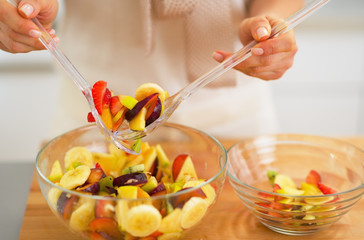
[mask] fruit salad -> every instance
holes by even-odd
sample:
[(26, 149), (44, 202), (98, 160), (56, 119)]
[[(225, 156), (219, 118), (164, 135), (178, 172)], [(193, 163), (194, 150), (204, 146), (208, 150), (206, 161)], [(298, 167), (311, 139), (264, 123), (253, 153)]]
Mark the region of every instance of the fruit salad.
[[(329, 204), (338, 201), (338, 198), (331, 195), (337, 192), (334, 189), (322, 183), (320, 174), (316, 170), (311, 170), (306, 177), (305, 181), (298, 187), (291, 177), (270, 170), (267, 173), (268, 178), (273, 188), (272, 192), (281, 194), (290, 195), (290, 197), (272, 195), (272, 194), (261, 192), (258, 195), (267, 201), (260, 201), (255, 203), (265, 209), (272, 209), (273, 211), (257, 209), (259, 211), (275, 217), (291, 217), (295, 219), (313, 220), (321, 216), (313, 215), (313, 213), (327, 211), (336, 209), (336, 207)], [(279, 213), (276, 210), (285, 212), (296, 213), (298, 214), (285, 214)], [(291, 197), (292, 196), (299, 196), (299, 198)], [(308, 223), (302, 223), (303, 225)]]
[[(98, 113), (107, 128), (113, 131), (117, 131), (124, 121), (128, 123), (131, 130), (138, 131), (142, 131), (150, 124), (159, 118), (163, 110), (163, 106), (164, 101), (168, 96), (168, 92), (163, 90), (160, 86), (154, 83), (145, 83), (138, 87), (135, 93), (135, 97), (123, 95), (115, 95), (107, 87), (107, 83), (104, 81), (97, 81), (92, 88), (92, 94), (94, 103)], [(88, 122), (96, 122), (91, 112), (87, 115)]]
[[(181, 236), (182, 231), (190, 228), (199, 222), (206, 212), (209, 206), (215, 201), (216, 193), (213, 184), (206, 184), (194, 190), (189, 189), (205, 183), (203, 179), (198, 178), (192, 158), (187, 154), (179, 154), (172, 163), (160, 144), (151, 147), (148, 143), (143, 142), (141, 155), (130, 155), (110, 144), (106, 152), (91, 152), (87, 147), (73, 147), (66, 152), (64, 159), (64, 167), (58, 160), (53, 163), (48, 179), (57, 185), (77, 193), (83, 193), (73, 195), (55, 187), (51, 188), (48, 193), (48, 200), (51, 207), (58, 215), (67, 221), (72, 230), (81, 232), (91, 239), (146, 239), (151, 240), (176, 239)], [(101, 199), (86, 197), (85, 195), (105, 196)], [(165, 194), (180, 193), (173, 195)]]

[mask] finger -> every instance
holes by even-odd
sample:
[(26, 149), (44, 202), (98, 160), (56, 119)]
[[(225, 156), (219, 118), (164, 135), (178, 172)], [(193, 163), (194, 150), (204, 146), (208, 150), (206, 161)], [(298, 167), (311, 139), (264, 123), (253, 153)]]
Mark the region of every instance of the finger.
[(264, 16), (260, 16), (258, 17), (250, 18), (245, 21), (244, 20), (240, 26), (239, 36), (241, 41), (245, 44), (252, 40), (261, 41), (268, 39), (270, 35), (271, 31), (271, 26), (269, 20)]
[(16, 32), (10, 29), (7, 32), (7, 34), (11, 40), (17, 42), (21, 43), (25, 45), (31, 46), (35, 49), (41, 50), (45, 48), (44, 47), (42, 43), (40, 42), (38, 38), (30, 38), (30, 37)]
[(37, 17), (37, 19), (41, 22), (43, 26), (48, 27), (50, 27), (58, 12), (58, 1), (56, 0), (23, 0), (19, 3), (18, 8), (18, 10), (19, 14), (25, 18), (29, 18), (28, 19)]
[(31, 51), (36, 50), (38, 49), (34, 49), (34, 47), (18, 42), (11, 39), (6, 36), (3, 31), (0, 31), (0, 44), (1, 42), (0, 48), (5, 51), (12, 53), (25, 53)]
[[(265, 41), (261, 42), (254, 47), (252, 51), (252, 54), (257, 56), (265, 56), (282, 52), (297, 52), (298, 48), (296, 42), (293, 30), (292, 30), (288, 32), (275, 38), (269, 39)], [(259, 52), (256, 51), (259, 50)]]
[(25, 19), (19, 15), (16, 8), (6, 1), (5, 0), (5, 4), (0, 8), (0, 22), (1, 22), (6, 25), (10, 28), (19, 33), (31, 37), (35, 38), (39, 38), (40, 34), (40, 32), (35, 24), (30, 20)]

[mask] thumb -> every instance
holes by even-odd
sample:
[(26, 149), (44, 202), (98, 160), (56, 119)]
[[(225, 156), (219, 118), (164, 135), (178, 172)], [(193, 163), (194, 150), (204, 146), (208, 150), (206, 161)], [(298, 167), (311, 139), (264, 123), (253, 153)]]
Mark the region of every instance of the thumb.
[(264, 17), (257, 17), (251, 22), (250, 27), (251, 34), (256, 41), (261, 41), (265, 40), (269, 38), (271, 33), (271, 27), (270, 23), (268, 19)]
[(18, 5), (18, 11), (21, 16), (28, 19), (37, 17), (43, 24), (51, 24), (57, 15), (58, 11), (58, 1), (56, 0), (21, 0)]

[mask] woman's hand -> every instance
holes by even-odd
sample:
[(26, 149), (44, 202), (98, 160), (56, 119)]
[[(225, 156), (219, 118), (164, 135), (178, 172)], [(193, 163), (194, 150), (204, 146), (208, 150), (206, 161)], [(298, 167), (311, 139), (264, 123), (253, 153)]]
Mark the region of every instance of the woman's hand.
[(40, 22), (48, 31), (57, 43), (58, 39), (55, 35), (55, 31), (51, 28), (52, 24), (58, 12), (58, 0), (23, 0), (19, 2), (18, 7), (15, 7), (6, 0), (0, 0), (0, 49), (12, 53), (18, 53), (44, 49), (44, 47), (38, 39), (41, 33), (38, 28), (30, 19), (36, 17)]
[[(236, 69), (250, 76), (259, 78), (265, 80), (273, 80), (278, 79), (293, 65), (294, 57), (298, 49), (293, 30), (272, 39), (268, 39), (271, 33), (271, 29), (282, 20), (264, 16), (258, 16), (256, 17), (248, 18), (242, 22), (239, 31), (239, 36), (241, 41), (244, 45), (254, 40), (259, 42), (252, 50), (252, 56), (236, 66), (235, 69)], [(217, 51), (212, 55), (216, 61), (221, 62), (233, 54), (229, 52)]]

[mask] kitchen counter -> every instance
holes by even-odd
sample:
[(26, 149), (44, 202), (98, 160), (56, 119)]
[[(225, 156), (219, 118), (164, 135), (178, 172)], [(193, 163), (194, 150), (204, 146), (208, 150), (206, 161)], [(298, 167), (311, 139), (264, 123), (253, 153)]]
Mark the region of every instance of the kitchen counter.
[[(299, 237), (281, 235), (270, 230), (265, 227), (251, 214), (234, 193), (230, 184), (226, 181), (224, 188), (216, 203), (208, 214), (200, 224), (195, 228), (188, 232), (184, 239), (201, 239), (216, 240), (227, 239), (231, 240), (238, 239), (279, 239), (283, 240), (288, 239), (307, 239), (307, 236)], [(40, 191), (36, 178), (34, 176), (32, 184), (20, 233), (19, 239), (29, 240), (34, 239), (65, 239), (72, 240), (78, 238), (69, 231), (55, 216), (49, 208)], [(364, 239), (364, 230), (363, 226), (364, 222), (362, 218), (364, 214), (364, 199), (361, 199), (352, 210), (331, 227), (323, 231), (310, 236), (311, 240), (317, 239), (344, 240), (355, 240)], [(359, 147), (364, 149), (364, 137), (359, 137), (355, 138), (346, 138), (346, 140)], [(237, 140), (221, 141), (227, 149)]]

